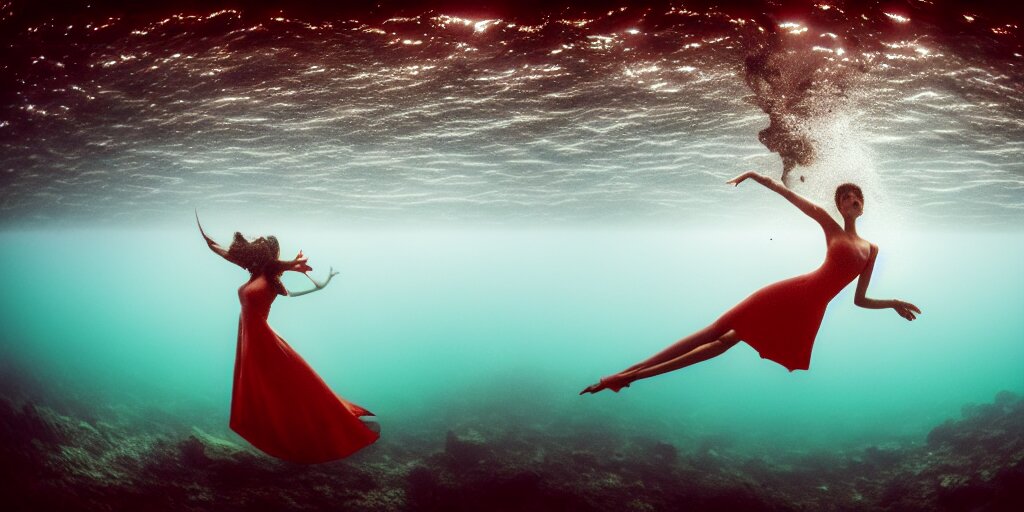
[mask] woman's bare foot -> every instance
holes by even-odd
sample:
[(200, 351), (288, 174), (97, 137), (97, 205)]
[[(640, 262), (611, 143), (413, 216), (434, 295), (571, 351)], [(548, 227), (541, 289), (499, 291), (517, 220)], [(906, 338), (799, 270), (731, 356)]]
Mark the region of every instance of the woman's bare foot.
[(629, 377), (622, 374), (616, 374), (608, 377), (601, 378), (599, 382), (590, 386), (589, 386), (579, 393), (581, 395), (588, 393), (595, 393), (608, 388), (614, 392), (619, 392), (622, 388), (629, 387), (629, 384), (633, 381)]

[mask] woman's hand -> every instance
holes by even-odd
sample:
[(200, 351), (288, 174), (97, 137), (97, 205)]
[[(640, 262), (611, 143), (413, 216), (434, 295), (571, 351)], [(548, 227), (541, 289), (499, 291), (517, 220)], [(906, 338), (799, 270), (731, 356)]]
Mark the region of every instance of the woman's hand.
[(196, 208), (195, 215), (198, 227), (202, 236), (210, 249), (214, 249), (220, 246), (211, 238), (207, 235), (200, 222), (198, 216), (198, 212)]
[(910, 321), (916, 319), (916, 314), (921, 314), (921, 310), (911, 303), (899, 300), (893, 300), (893, 309), (902, 317)]
[(307, 274), (306, 275), (308, 279), (312, 282), (317, 290), (324, 288), (338, 272), (333, 271), (333, 267), (330, 267), (328, 276), (326, 280), (322, 283), (317, 281)]
[(726, 182), (728, 184), (735, 186), (737, 186), (745, 180), (749, 178), (752, 178), (759, 182), (761, 175), (755, 171), (748, 171)]
[(329, 267), (329, 274), (327, 278), (323, 284), (322, 285), (318, 285), (318, 288), (322, 288), (326, 286), (331, 280), (335, 275), (338, 275), (338, 272), (333, 271), (333, 267)]
[(312, 270), (312, 268), (307, 264), (308, 258), (304, 256), (301, 250), (300, 250), (294, 259), (290, 261), (283, 261), (283, 270), (289, 270), (304, 273)]

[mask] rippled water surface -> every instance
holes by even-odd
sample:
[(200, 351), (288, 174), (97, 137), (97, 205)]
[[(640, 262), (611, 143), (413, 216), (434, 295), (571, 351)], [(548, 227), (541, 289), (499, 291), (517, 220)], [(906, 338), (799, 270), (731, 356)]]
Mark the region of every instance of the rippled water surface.
[(196, 206), (213, 211), (259, 211), (268, 218), (289, 212), (334, 223), (394, 221), (466, 222), (705, 222), (710, 218), (738, 219), (736, 213), (708, 207), (727, 199), (724, 180), (750, 167), (780, 177), (784, 161), (797, 162), (786, 183), (824, 203), (837, 182), (856, 180), (886, 213), (952, 225), (1013, 225), (1024, 216), (1024, 96), (1019, 26), (954, 5), (901, 7), (811, 4), (790, 13), (687, 7), (683, 4), (470, 18), (433, 9), (324, 16), (255, 13), (232, 10), (142, 15), (115, 14), (18, 18), (25, 6), (11, 2), (1, 22), (12, 28), (6, 68), (15, 82), (0, 121), (0, 207), (5, 225), (66, 223), (70, 217), (105, 222), (178, 219)]

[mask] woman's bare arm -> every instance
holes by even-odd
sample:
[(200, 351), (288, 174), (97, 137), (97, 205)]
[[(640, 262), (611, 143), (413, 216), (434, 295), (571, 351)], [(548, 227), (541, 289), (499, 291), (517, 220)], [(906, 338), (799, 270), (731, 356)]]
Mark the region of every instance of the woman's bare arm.
[(331, 267), (327, 279), (322, 283), (317, 281), (307, 274), (303, 273), (314, 284), (315, 288), (294, 293), (288, 292), (288, 296), (294, 297), (303, 295), (318, 291), (326, 287), (333, 277), (339, 273), (333, 271), (333, 267)]
[(226, 260), (241, 267), (243, 266), (237, 261), (229, 255), (228, 251), (218, 244), (210, 237), (204, 231), (199, 220), (197, 210), (196, 212), (196, 219), (200, 232), (210, 249), (216, 254), (222, 257)]
[(911, 303), (895, 299), (885, 300), (873, 299), (866, 297), (866, 292), (870, 281), (878, 251), (878, 247), (872, 243), (871, 252), (867, 264), (859, 277), (854, 302), (857, 306), (869, 309), (882, 309), (891, 308), (895, 309), (898, 314), (909, 321), (915, 319), (917, 314), (921, 313), (920, 309)]
[(735, 186), (748, 178), (752, 179), (769, 189), (781, 195), (807, 215), (819, 223), (826, 233), (842, 229), (836, 221), (829, 215), (825, 209), (784, 186), (782, 183), (753, 171), (748, 171), (726, 182)]

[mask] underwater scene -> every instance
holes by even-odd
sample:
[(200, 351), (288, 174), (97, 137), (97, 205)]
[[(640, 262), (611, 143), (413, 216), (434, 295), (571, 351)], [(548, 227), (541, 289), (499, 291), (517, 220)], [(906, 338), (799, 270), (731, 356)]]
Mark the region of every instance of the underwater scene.
[[(947, 0), (747, 2), (355, 2), (333, 7), (301, 2), (57, 2), (0, 1), (4, 103), (0, 104), (0, 495), (3, 510), (341, 511), (1024, 510), (1024, 33), (1014, 7)], [(852, 270), (815, 306), (784, 295), (785, 279), (833, 272), (837, 239), (854, 245)], [(764, 341), (774, 336), (789, 350), (802, 338), (808, 366), (793, 368)], [(760, 317), (731, 323), (757, 301)], [(841, 198), (835, 190), (846, 182), (860, 187)]]

